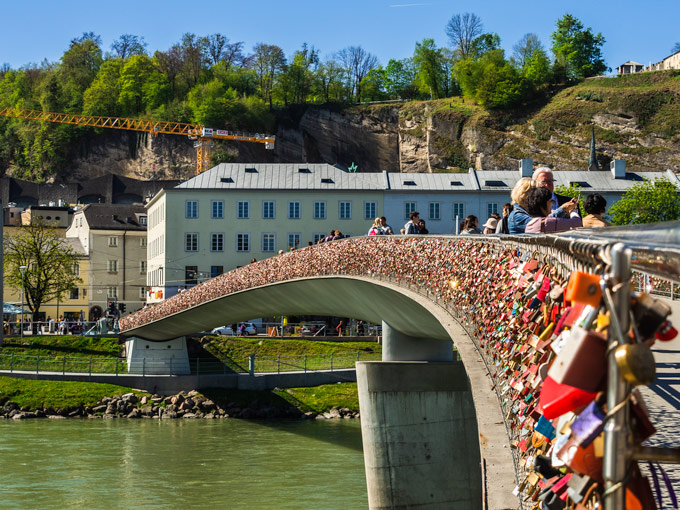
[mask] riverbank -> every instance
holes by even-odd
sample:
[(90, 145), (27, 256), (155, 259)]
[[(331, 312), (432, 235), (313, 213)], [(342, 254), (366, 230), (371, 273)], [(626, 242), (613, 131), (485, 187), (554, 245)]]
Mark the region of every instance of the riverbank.
[(0, 377), (0, 419), (11, 419), (18, 420), (36, 418), (58, 419), (73, 418), (109, 419), (114, 418), (145, 419), (308, 419), (347, 419), (360, 417), (356, 383), (332, 384), (306, 388), (277, 389), (272, 391), (257, 391), (214, 389), (195, 390), (168, 396), (153, 395), (149, 393), (119, 386), (95, 383), (39, 381)]

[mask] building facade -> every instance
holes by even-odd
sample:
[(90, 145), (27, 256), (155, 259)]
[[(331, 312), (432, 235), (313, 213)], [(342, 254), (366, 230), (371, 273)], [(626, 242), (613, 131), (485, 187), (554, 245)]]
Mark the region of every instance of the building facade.
[[(345, 235), (366, 235), (375, 217), (384, 215), (396, 235), (405, 224), (411, 211), (418, 211), (431, 234), (456, 234), (459, 223), (468, 215), (476, 215), (482, 225), (492, 212), (502, 213), (503, 204), (510, 202), (510, 192), (522, 176), (531, 177), (534, 162), (525, 159), (519, 171), (470, 171), (466, 173), (426, 174), (384, 173), (351, 173), (326, 164), (221, 164), (173, 188), (160, 191), (147, 205), (148, 220), (147, 281), (150, 302), (160, 301), (200, 282), (251, 262), (275, 255), (279, 252), (306, 246), (329, 234), (331, 229), (339, 230)], [(673, 172), (648, 172), (641, 174), (626, 171), (624, 161), (613, 161), (611, 171), (554, 171), (555, 185), (578, 185), (585, 194), (600, 193), (611, 207), (629, 187), (642, 180), (663, 177), (680, 186), (680, 182)]]
[(126, 314), (142, 308), (146, 301), (147, 246), (146, 225), (147, 214), (143, 205), (132, 205), (90, 204), (75, 212), (71, 225), (66, 232), (66, 237), (78, 239), (82, 245), (84, 254), (89, 258), (88, 277), (89, 293), (87, 320), (95, 320), (105, 315), (110, 301), (116, 304), (125, 304)]

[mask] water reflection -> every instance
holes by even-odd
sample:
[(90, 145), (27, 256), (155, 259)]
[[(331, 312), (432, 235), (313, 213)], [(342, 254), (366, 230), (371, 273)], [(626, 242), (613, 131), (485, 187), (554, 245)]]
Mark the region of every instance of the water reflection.
[(241, 508), (324, 509), (367, 508), (367, 502), (359, 421), (320, 421), (265, 422), (188, 420), (161, 421), (155, 420), (74, 420), (58, 421), (32, 420), (16, 422), (0, 422), (0, 455), (4, 476), (0, 491), (0, 508), (103, 508), (154, 509)]

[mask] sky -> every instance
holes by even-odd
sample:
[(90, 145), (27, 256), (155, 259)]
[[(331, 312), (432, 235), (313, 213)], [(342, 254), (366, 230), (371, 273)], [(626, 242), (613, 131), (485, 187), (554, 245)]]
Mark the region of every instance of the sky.
[(248, 52), (258, 42), (279, 45), (289, 57), (305, 42), (320, 50), (323, 60), (344, 47), (359, 45), (376, 56), (383, 66), (392, 58), (400, 59), (412, 56), (416, 41), (432, 37), (439, 47), (449, 44), (444, 29), (451, 15), (472, 11), (482, 19), (485, 31), (498, 33), (507, 55), (511, 55), (513, 46), (526, 32), (536, 33), (547, 49), (558, 18), (567, 12), (575, 16), (596, 33), (600, 32), (607, 39), (602, 51), (607, 65), (613, 69), (630, 59), (645, 64), (662, 60), (679, 40), (680, 0), (652, 0), (645, 2), (626, 0), (580, 0), (565, 2), (546, 0), (337, 0), (333, 2), (321, 0), (222, 0), (205, 2), (132, 0), (33, 0), (26, 4), (22, 2), (1, 2), (0, 17), (3, 21), (0, 33), (0, 64), (8, 62), (13, 69), (44, 61), (58, 61), (72, 39), (92, 30), (102, 37), (104, 51), (109, 50), (112, 42), (125, 33), (144, 37), (149, 51), (166, 50), (181, 39), (182, 33), (191, 32), (201, 36), (220, 32), (234, 42), (243, 41)]

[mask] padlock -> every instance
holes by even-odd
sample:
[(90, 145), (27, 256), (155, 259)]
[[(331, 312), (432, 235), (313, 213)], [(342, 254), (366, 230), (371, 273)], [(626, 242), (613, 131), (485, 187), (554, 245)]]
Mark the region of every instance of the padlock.
[(656, 366), (654, 357), (649, 346), (645, 343), (638, 343), (634, 344), (627, 344), (617, 347), (614, 354), (621, 375), (625, 380), (634, 385), (648, 385), (654, 382), (656, 375)]
[(676, 330), (670, 321), (667, 321), (663, 324), (662, 324), (655, 334), (655, 338), (661, 341), (668, 341), (672, 340), (677, 337), (678, 333), (677, 328)]
[(635, 323), (635, 330), (643, 340), (652, 338), (655, 334), (664, 324), (671, 312), (670, 306), (644, 292), (635, 296), (631, 307)]
[(565, 297), (566, 301), (582, 303), (595, 307), (599, 307), (602, 297), (602, 293), (600, 285), (600, 276), (595, 274), (578, 271), (573, 271), (570, 276)]
[(539, 401), (544, 414), (549, 419), (557, 418), (568, 411), (572, 411), (592, 401), (601, 388), (606, 372), (606, 352), (607, 346), (605, 338), (601, 334), (576, 327), (569, 332), (569, 336), (552, 365), (541, 389)]

